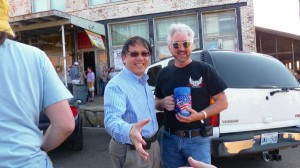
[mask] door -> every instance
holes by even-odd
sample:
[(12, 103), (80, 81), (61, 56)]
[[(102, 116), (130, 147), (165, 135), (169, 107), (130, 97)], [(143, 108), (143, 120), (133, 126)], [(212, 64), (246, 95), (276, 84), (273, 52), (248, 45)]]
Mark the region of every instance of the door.
[[(97, 76), (95, 68), (96, 67), (95, 60), (95, 55), (94, 51), (88, 51), (90, 52), (85, 52), (83, 53), (84, 61), (84, 70), (85, 74), (87, 72), (87, 68), (90, 67), (92, 68), (92, 70), (95, 74), (95, 94), (97, 93), (97, 89), (96, 82), (97, 84), (96, 78)], [(86, 84), (86, 79), (85, 82)]]

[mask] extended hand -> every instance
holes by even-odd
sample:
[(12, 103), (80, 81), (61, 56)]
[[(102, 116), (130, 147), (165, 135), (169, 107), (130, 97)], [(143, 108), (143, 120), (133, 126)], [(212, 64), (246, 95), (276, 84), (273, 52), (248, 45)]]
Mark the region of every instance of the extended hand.
[(148, 123), (149, 123), (150, 119), (146, 119), (139, 122), (135, 123), (130, 131), (130, 138), (132, 142), (136, 149), (136, 150), (139, 154), (144, 160), (147, 160), (149, 156), (149, 154), (144, 150), (142, 145), (146, 145), (146, 143), (143, 139), (141, 135), (142, 128)]
[(204, 163), (200, 161), (195, 160), (191, 157), (189, 157), (188, 160), (189, 164), (193, 167), (179, 167), (182, 168), (217, 168), (215, 166)]

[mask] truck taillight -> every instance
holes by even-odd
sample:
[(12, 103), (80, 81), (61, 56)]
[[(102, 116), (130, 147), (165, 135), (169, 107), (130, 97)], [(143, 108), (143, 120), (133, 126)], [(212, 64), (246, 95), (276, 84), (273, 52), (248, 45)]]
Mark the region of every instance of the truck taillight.
[(74, 117), (77, 116), (78, 113), (78, 109), (74, 106), (70, 106), (72, 112)]
[[(214, 127), (220, 126), (219, 125), (219, 114), (217, 115), (210, 116), (210, 125)], [(210, 100), (210, 104), (213, 104), (214, 103), (214, 99), (211, 98)]]
[(213, 115), (215, 116), (210, 116), (210, 125), (214, 127), (219, 126), (219, 115)]

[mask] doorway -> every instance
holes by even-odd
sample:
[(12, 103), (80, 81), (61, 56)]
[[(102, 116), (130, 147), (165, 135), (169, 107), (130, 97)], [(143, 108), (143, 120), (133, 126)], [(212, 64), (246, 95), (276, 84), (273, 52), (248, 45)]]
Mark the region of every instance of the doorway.
[[(87, 67), (91, 67), (93, 72), (94, 72), (95, 76), (95, 83), (94, 81), (95, 89), (95, 96), (97, 92), (97, 76), (95, 68), (96, 67), (95, 60), (95, 55), (94, 51), (88, 51), (90, 52), (85, 52), (83, 53), (84, 65), (84, 71), (86, 74), (87, 68)], [(85, 82), (86, 84), (86, 81)]]

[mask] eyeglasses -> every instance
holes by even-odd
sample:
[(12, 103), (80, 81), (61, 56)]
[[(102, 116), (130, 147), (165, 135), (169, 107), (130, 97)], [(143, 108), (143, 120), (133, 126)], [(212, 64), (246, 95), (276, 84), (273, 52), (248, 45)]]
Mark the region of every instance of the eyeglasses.
[(140, 55), (143, 57), (149, 57), (150, 53), (151, 52), (145, 52), (147, 51), (140, 52), (142, 53), (136, 52), (135, 51), (133, 52), (126, 53), (128, 54), (132, 57), (138, 57)]
[(182, 45), (185, 47), (183, 48), (187, 48), (193, 43), (190, 41), (185, 41), (181, 42), (175, 42), (171, 45), (173, 45), (173, 48), (177, 49)]

